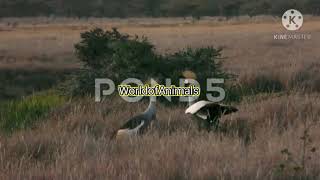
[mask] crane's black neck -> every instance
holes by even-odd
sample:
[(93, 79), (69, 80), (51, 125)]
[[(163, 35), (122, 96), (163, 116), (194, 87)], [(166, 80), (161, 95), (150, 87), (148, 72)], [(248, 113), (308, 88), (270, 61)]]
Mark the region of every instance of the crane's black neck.
[(188, 105), (189, 107), (195, 103), (195, 99), (192, 98), (192, 96), (188, 96)]

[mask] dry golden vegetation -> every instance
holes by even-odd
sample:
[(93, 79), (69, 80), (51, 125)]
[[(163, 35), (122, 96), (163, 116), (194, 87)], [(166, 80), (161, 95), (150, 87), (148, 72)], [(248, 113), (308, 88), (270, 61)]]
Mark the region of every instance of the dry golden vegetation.
[[(289, 179), (320, 179), (320, 173), (320, 50), (320, 22), (314, 19), (307, 21), (300, 33), (312, 34), (311, 40), (300, 40), (282, 41), (273, 39), (273, 34), (286, 32), (278, 21), (237, 23), (229, 24), (225, 23), (209, 24), (204, 23), (150, 26), (143, 25), (117, 24), (120, 32), (147, 36), (155, 45), (158, 53), (174, 52), (184, 47), (224, 46), (223, 56), (227, 57), (224, 61), (224, 68), (237, 76), (238, 84), (245, 87), (258, 88), (267, 84), (279, 86), (278, 92), (254, 95), (246, 97), (239, 103), (234, 104), (241, 111), (224, 117), (220, 131), (210, 133), (198, 131), (190, 116), (184, 114), (185, 105), (170, 107), (158, 104), (157, 121), (146, 135), (127, 141), (113, 141), (109, 138), (112, 132), (131, 116), (144, 110), (147, 105), (144, 101), (133, 106), (116, 97), (108, 99), (102, 103), (96, 103), (90, 98), (71, 101), (50, 113), (32, 129), (21, 130), (10, 135), (0, 135), (0, 179)], [(41, 23), (32, 25), (25, 22), (12, 27), (2, 23), (0, 34), (0, 70), (25, 69), (31, 70), (44, 69), (52, 69), (56, 70), (75, 69), (81, 66), (73, 55), (73, 44), (79, 40), (79, 33), (93, 26), (110, 28), (113, 23), (98, 22), (96, 19), (95, 24), (76, 24), (71, 26), (66, 23)]]
[[(264, 18), (257, 20), (252, 23), (245, 23), (246, 21), (239, 23), (226, 24), (224, 21), (207, 25), (202, 23), (190, 24), (178, 19), (175, 26), (171, 24), (175, 21), (171, 20), (159, 20), (158, 26), (145, 27), (146, 22), (155, 22), (150, 19), (141, 25), (127, 22), (123, 20), (119, 23), (115, 23), (116, 20), (103, 21), (93, 20), (92, 24), (84, 22), (82, 26), (77, 20), (74, 24), (62, 20), (58, 23), (40, 24), (30, 25), (22, 23), (16, 27), (1, 31), (0, 36), (0, 68), (7, 68), (28, 67), (28, 69), (38, 68), (61, 69), (72, 69), (80, 66), (73, 54), (73, 44), (79, 41), (79, 33), (94, 27), (110, 28), (114, 26), (119, 27), (119, 31), (131, 34), (144, 35), (155, 45), (159, 53), (173, 52), (186, 47), (221, 46), (225, 48), (223, 54), (227, 58), (224, 62), (225, 68), (239, 76), (239, 81), (252, 85), (257, 77), (265, 76), (268, 78), (272, 78), (281, 83), (283, 87), (287, 89), (295, 83), (296, 75), (301, 75), (303, 80), (308, 81), (319, 81), (318, 64), (319, 59), (318, 44), (319, 40), (320, 26), (319, 19), (315, 17), (310, 18), (310, 20), (305, 22), (304, 26), (300, 32), (313, 35), (311, 40), (289, 41), (274, 40), (272, 35), (286, 32), (277, 18), (276, 23), (269, 21), (263, 23)], [(165, 21), (170, 21), (171, 25), (167, 25)], [(308, 79), (310, 73), (313, 79)], [(139, 20), (135, 19), (130, 21), (136, 22)], [(7, 26), (5, 22), (1, 26)]]
[(312, 124), (318, 120), (320, 113), (319, 94), (303, 95), (298, 93), (290, 95), (277, 94), (272, 97), (258, 97), (254, 99), (246, 100), (239, 104), (240, 112), (224, 118), (223, 123), (223, 129), (216, 133), (198, 132), (190, 117), (184, 115), (184, 106), (173, 108), (159, 106), (158, 121), (146, 135), (130, 141), (110, 141), (109, 138), (112, 131), (128, 118), (138, 111), (142, 111), (146, 104), (140, 102), (138, 106), (133, 106), (116, 98), (102, 104), (96, 104), (90, 99), (70, 104), (65, 107), (54, 112), (46, 122), (39, 125), (36, 129), (23, 131), (15, 134), (11, 137), (2, 139), (0, 166), (2, 178), (11, 179), (148, 179), (250, 179), (276, 178), (303, 175), (311, 179), (319, 178), (319, 153), (309, 152), (314, 147), (319, 147), (319, 126), (315, 126), (310, 129), (309, 133), (314, 141), (306, 149), (305, 172), (293, 170), (295, 164), (288, 163), (288, 167), (280, 174), (279, 167), (287, 158), (280, 152), (287, 148), (292, 152), (298, 163), (302, 163), (302, 152), (303, 142), (300, 138), (303, 134), (305, 123)]

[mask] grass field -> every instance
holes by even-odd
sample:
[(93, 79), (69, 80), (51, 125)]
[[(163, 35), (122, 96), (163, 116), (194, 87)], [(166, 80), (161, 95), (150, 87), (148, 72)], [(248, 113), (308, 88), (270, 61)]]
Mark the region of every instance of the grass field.
[[(146, 135), (128, 142), (109, 141), (109, 135), (127, 119), (138, 112), (142, 112), (147, 105), (144, 101), (133, 106), (115, 96), (101, 103), (94, 103), (93, 98), (85, 98), (68, 101), (38, 119), (35, 125), (30, 128), (19, 130), (9, 135), (0, 133), (0, 179), (320, 179), (320, 173), (320, 47), (320, 22), (318, 16), (306, 20), (302, 29), (297, 33), (312, 34), (311, 40), (274, 40), (274, 34), (287, 33), (278, 19), (242, 21), (242, 20), (189, 22), (189, 20), (165, 19), (158, 24), (151, 20), (109, 21), (73, 21), (49, 23), (41, 20), (34, 21), (14, 19), (14, 25), (7, 23), (4, 19), (0, 25), (0, 73), (4, 73), (3, 83), (0, 87), (1, 96), (8, 97), (15, 89), (20, 96), (30, 94), (33, 86), (37, 87), (50, 80), (45, 89), (53, 86), (65, 77), (53, 78), (60, 74), (73, 72), (81, 66), (73, 54), (73, 44), (79, 41), (80, 33), (95, 26), (105, 28), (118, 27), (119, 31), (134, 35), (145, 35), (156, 47), (158, 53), (170, 53), (186, 47), (197, 48), (211, 45), (223, 47), (224, 65), (225, 70), (237, 75), (237, 83), (241, 86), (260, 90), (258, 94), (245, 97), (241, 102), (232, 104), (239, 108), (239, 112), (223, 118), (221, 129), (215, 133), (198, 132), (190, 117), (184, 114), (185, 105), (169, 107), (159, 104), (157, 117), (159, 121)], [(277, 86), (276, 92), (264, 92), (271, 85)], [(33, 79), (39, 76), (44, 77), (37, 82)], [(19, 84), (11, 83), (10, 78)], [(33, 83), (28, 86), (28, 80)], [(29, 107), (27, 102), (24, 106)]]

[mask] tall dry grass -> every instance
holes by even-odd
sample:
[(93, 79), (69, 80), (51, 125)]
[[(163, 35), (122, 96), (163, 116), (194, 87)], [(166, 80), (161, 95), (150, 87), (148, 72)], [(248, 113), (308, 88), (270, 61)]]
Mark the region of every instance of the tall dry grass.
[[(174, 52), (184, 47), (201, 47), (211, 45), (224, 47), (224, 69), (238, 75), (237, 80), (239, 85), (264, 92), (271, 88), (275, 92), (246, 97), (240, 104), (233, 104), (241, 110), (239, 112), (223, 118), (220, 130), (215, 133), (199, 132), (191, 117), (184, 114), (185, 104), (178, 107), (166, 107), (158, 104), (158, 121), (145, 136), (127, 141), (109, 141), (110, 134), (127, 119), (138, 112), (142, 112), (147, 105), (144, 101), (135, 105), (113, 98), (98, 105), (90, 99), (82, 99), (55, 110), (33, 129), (19, 131), (10, 136), (0, 135), (0, 179), (294, 179), (320, 179), (320, 154), (318, 150), (313, 154), (309, 149), (313, 147), (320, 148), (320, 128), (317, 123), (320, 117), (319, 90), (319, 41), (320, 25), (319, 21), (306, 21), (301, 32), (312, 34), (312, 39), (304, 41), (273, 41), (273, 33), (285, 33), (279, 21), (275, 22), (246, 23), (218, 24), (178, 24), (162, 26), (146, 25), (120, 26), (120, 31), (131, 34), (146, 35), (156, 46), (158, 53)], [(79, 40), (79, 33), (94, 26), (109, 28), (112, 24), (99, 22), (89, 25), (80, 23), (71, 26), (46, 23), (30, 25), (20, 24), (0, 32), (0, 68), (6, 69), (25, 68), (48, 68), (59, 69), (80, 67), (73, 55), (73, 44)], [(294, 159), (300, 163), (305, 159), (305, 166), (302, 171), (296, 171), (286, 155), (280, 152), (288, 148)], [(303, 158), (303, 136), (306, 124), (312, 127), (308, 132), (313, 140), (307, 148), (307, 155)], [(280, 165), (284, 163), (286, 168), (279, 170)], [(40, 57), (49, 57), (47, 61)], [(16, 61), (10, 61), (14, 57)]]
[(90, 100), (70, 104), (56, 112), (44, 123), (40, 124), (38, 128), (17, 133), (11, 137), (2, 139), (0, 154), (0, 172), (2, 179), (274, 179), (300, 177), (311, 179), (316, 179), (320, 177), (320, 152), (312, 153), (308, 151), (307, 156), (312, 157), (306, 161), (305, 172), (295, 171), (289, 167), (280, 173), (277, 168), (286, 158), (280, 153), (284, 149), (289, 149), (297, 160), (301, 162), (302, 144), (301, 137), (305, 129), (304, 122), (308, 124), (316, 122), (309, 132), (313, 140), (312, 146), (320, 147), (319, 135), (320, 97), (316, 94), (304, 94), (294, 93), (286, 95), (264, 96), (248, 99), (238, 105), (240, 112), (224, 118), (221, 130), (215, 133), (199, 132), (189, 116), (185, 115), (183, 106), (170, 108), (158, 104), (158, 120), (146, 135), (126, 141), (111, 141), (109, 138), (114, 129), (135, 113), (143, 110), (147, 104), (141, 102), (137, 107), (116, 98), (97, 105)]

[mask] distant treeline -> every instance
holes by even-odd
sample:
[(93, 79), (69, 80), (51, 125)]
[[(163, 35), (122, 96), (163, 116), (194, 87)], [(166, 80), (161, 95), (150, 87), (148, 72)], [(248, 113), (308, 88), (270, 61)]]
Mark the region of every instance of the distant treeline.
[(191, 16), (195, 17), (208, 16), (229, 16), (248, 15), (252, 16), (262, 14), (280, 15), (286, 10), (292, 8), (298, 9), (305, 14), (309, 14), (320, 15), (320, 0), (0, 0), (0, 17), (42, 16), (56, 16), (79, 17), (143, 17), (147, 16), (154, 17), (183, 16)]

